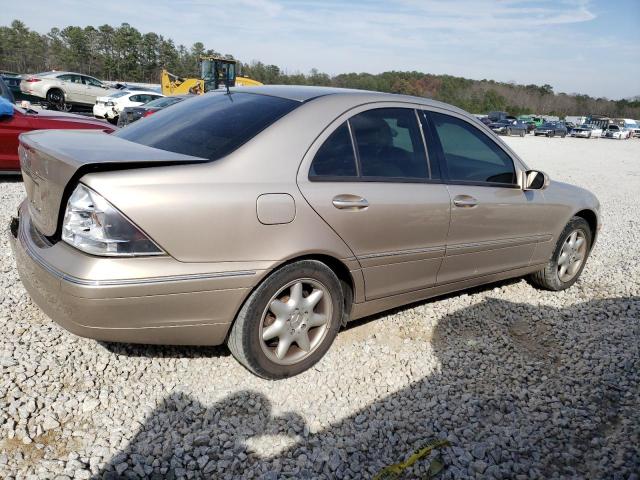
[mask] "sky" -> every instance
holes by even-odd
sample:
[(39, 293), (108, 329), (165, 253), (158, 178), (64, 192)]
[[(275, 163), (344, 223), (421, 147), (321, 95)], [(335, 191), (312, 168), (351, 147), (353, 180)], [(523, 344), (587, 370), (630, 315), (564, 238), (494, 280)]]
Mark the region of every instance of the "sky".
[(580, 93), (613, 99), (627, 98), (640, 95), (640, 0), (536, 0), (228, 0), (137, 0), (130, 2), (103, 0), (31, 0), (27, 2), (0, 0), (0, 25), (8, 25), (14, 19), (20, 19), (32, 29), (44, 34), (54, 27), (129, 23), (142, 32), (153, 31), (188, 47), (198, 40), (221, 53), (229, 53), (244, 62), (255, 60), (277, 65), (289, 73), (306, 72), (313, 68), (332, 74), (351, 72), (378, 73), (391, 70), (409, 70), (518, 83), (551, 84), (556, 92)]

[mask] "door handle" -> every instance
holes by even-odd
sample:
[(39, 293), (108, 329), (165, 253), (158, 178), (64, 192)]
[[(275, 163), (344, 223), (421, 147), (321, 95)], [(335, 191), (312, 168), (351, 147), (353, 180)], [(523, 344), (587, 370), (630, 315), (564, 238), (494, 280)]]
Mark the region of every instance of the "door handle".
[(369, 207), (369, 202), (364, 198), (356, 195), (346, 194), (338, 195), (333, 198), (332, 203), (336, 209), (352, 210), (363, 210)]
[(472, 208), (478, 205), (478, 200), (471, 196), (467, 195), (459, 195), (453, 198), (453, 202), (455, 206), (463, 208)]

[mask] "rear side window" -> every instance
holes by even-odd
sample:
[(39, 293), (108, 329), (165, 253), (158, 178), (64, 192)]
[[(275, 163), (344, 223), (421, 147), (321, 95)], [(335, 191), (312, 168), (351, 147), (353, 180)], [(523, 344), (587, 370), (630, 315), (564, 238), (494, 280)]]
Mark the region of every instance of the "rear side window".
[(316, 154), (312, 163), (309, 175), (311, 177), (357, 177), (356, 161), (348, 127), (346, 121), (328, 137)]
[(300, 102), (282, 98), (250, 93), (233, 93), (229, 95), (221, 93), (210, 93), (181, 102), (169, 109), (164, 109), (140, 122), (135, 123), (113, 134), (127, 140), (152, 147), (177, 153), (215, 160), (227, 155), (282, 117), (299, 106)]
[(515, 184), (515, 171), (513, 162), (509, 155), (486, 135), (470, 124), (458, 118), (443, 114), (432, 112), (430, 115), (441, 144), (448, 173), (449, 180), (474, 183), (484, 183)]
[(428, 179), (428, 169), (425, 148), (414, 109), (396, 108), (382, 108), (370, 110), (359, 114), (349, 120), (352, 128), (361, 166), (361, 173), (363, 177), (376, 177), (422, 179)]

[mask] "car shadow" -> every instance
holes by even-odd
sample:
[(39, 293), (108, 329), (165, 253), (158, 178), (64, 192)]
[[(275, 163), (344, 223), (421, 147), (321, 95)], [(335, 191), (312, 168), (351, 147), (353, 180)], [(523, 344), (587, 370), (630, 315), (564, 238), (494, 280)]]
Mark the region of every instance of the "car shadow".
[[(443, 316), (438, 322), (429, 345), (441, 366), (435, 372), (358, 410), (346, 418), (322, 428), (310, 428), (301, 412), (275, 413), (270, 399), (261, 392), (240, 390), (215, 403), (205, 404), (183, 393), (173, 392), (147, 417), (126, 447), (112, 457), (93, 479), (177, 478), (202, 478), (370, 478), (384, 466), (403, 460), (415, 449), (436, 438), (447, 438), (452, 444), (440, 452), (445, 469), (441, 478), (599, 478), (626, 479), (640, 468), (640, 455), (637, 448), (640, 425), (637, 409), (640, 400), (638, 338), (639, 296), (586, 301), (561, 308), (489, 299)], [(424, 459), (405, 472), (404, 478), (428, 478)], [(278, 450), (258, 448), (264, 446), (285, 445)]]
[(114, 354), (130, 357), (161, 358), (176, 358), (180, 359), (187, 358), (202, 358), (225, 357), (231, 354), (225, 345), (215, 346), (199, 346), (177, 345), (158, 345), (140, 344), (105, 342), (98, 341), (97, 343), (105, 349)]
[(0, 183), (21, 183), (22, 181), (22, 177), (20, 173), (16, 173), (18, 174), (0, 174)]

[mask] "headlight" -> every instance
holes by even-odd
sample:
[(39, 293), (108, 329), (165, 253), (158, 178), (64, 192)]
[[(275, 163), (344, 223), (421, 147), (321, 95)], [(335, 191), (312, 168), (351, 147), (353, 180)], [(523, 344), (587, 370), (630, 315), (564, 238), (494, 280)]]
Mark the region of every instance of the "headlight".
[(159, 247), (100, 195), (86, 186), (79, 184), (74, 191), (68, 201), (62, 227), (62, 239), (67, 243), (87, 253), (95, 255), (108, 256), (160, 255), (164, 253)]

